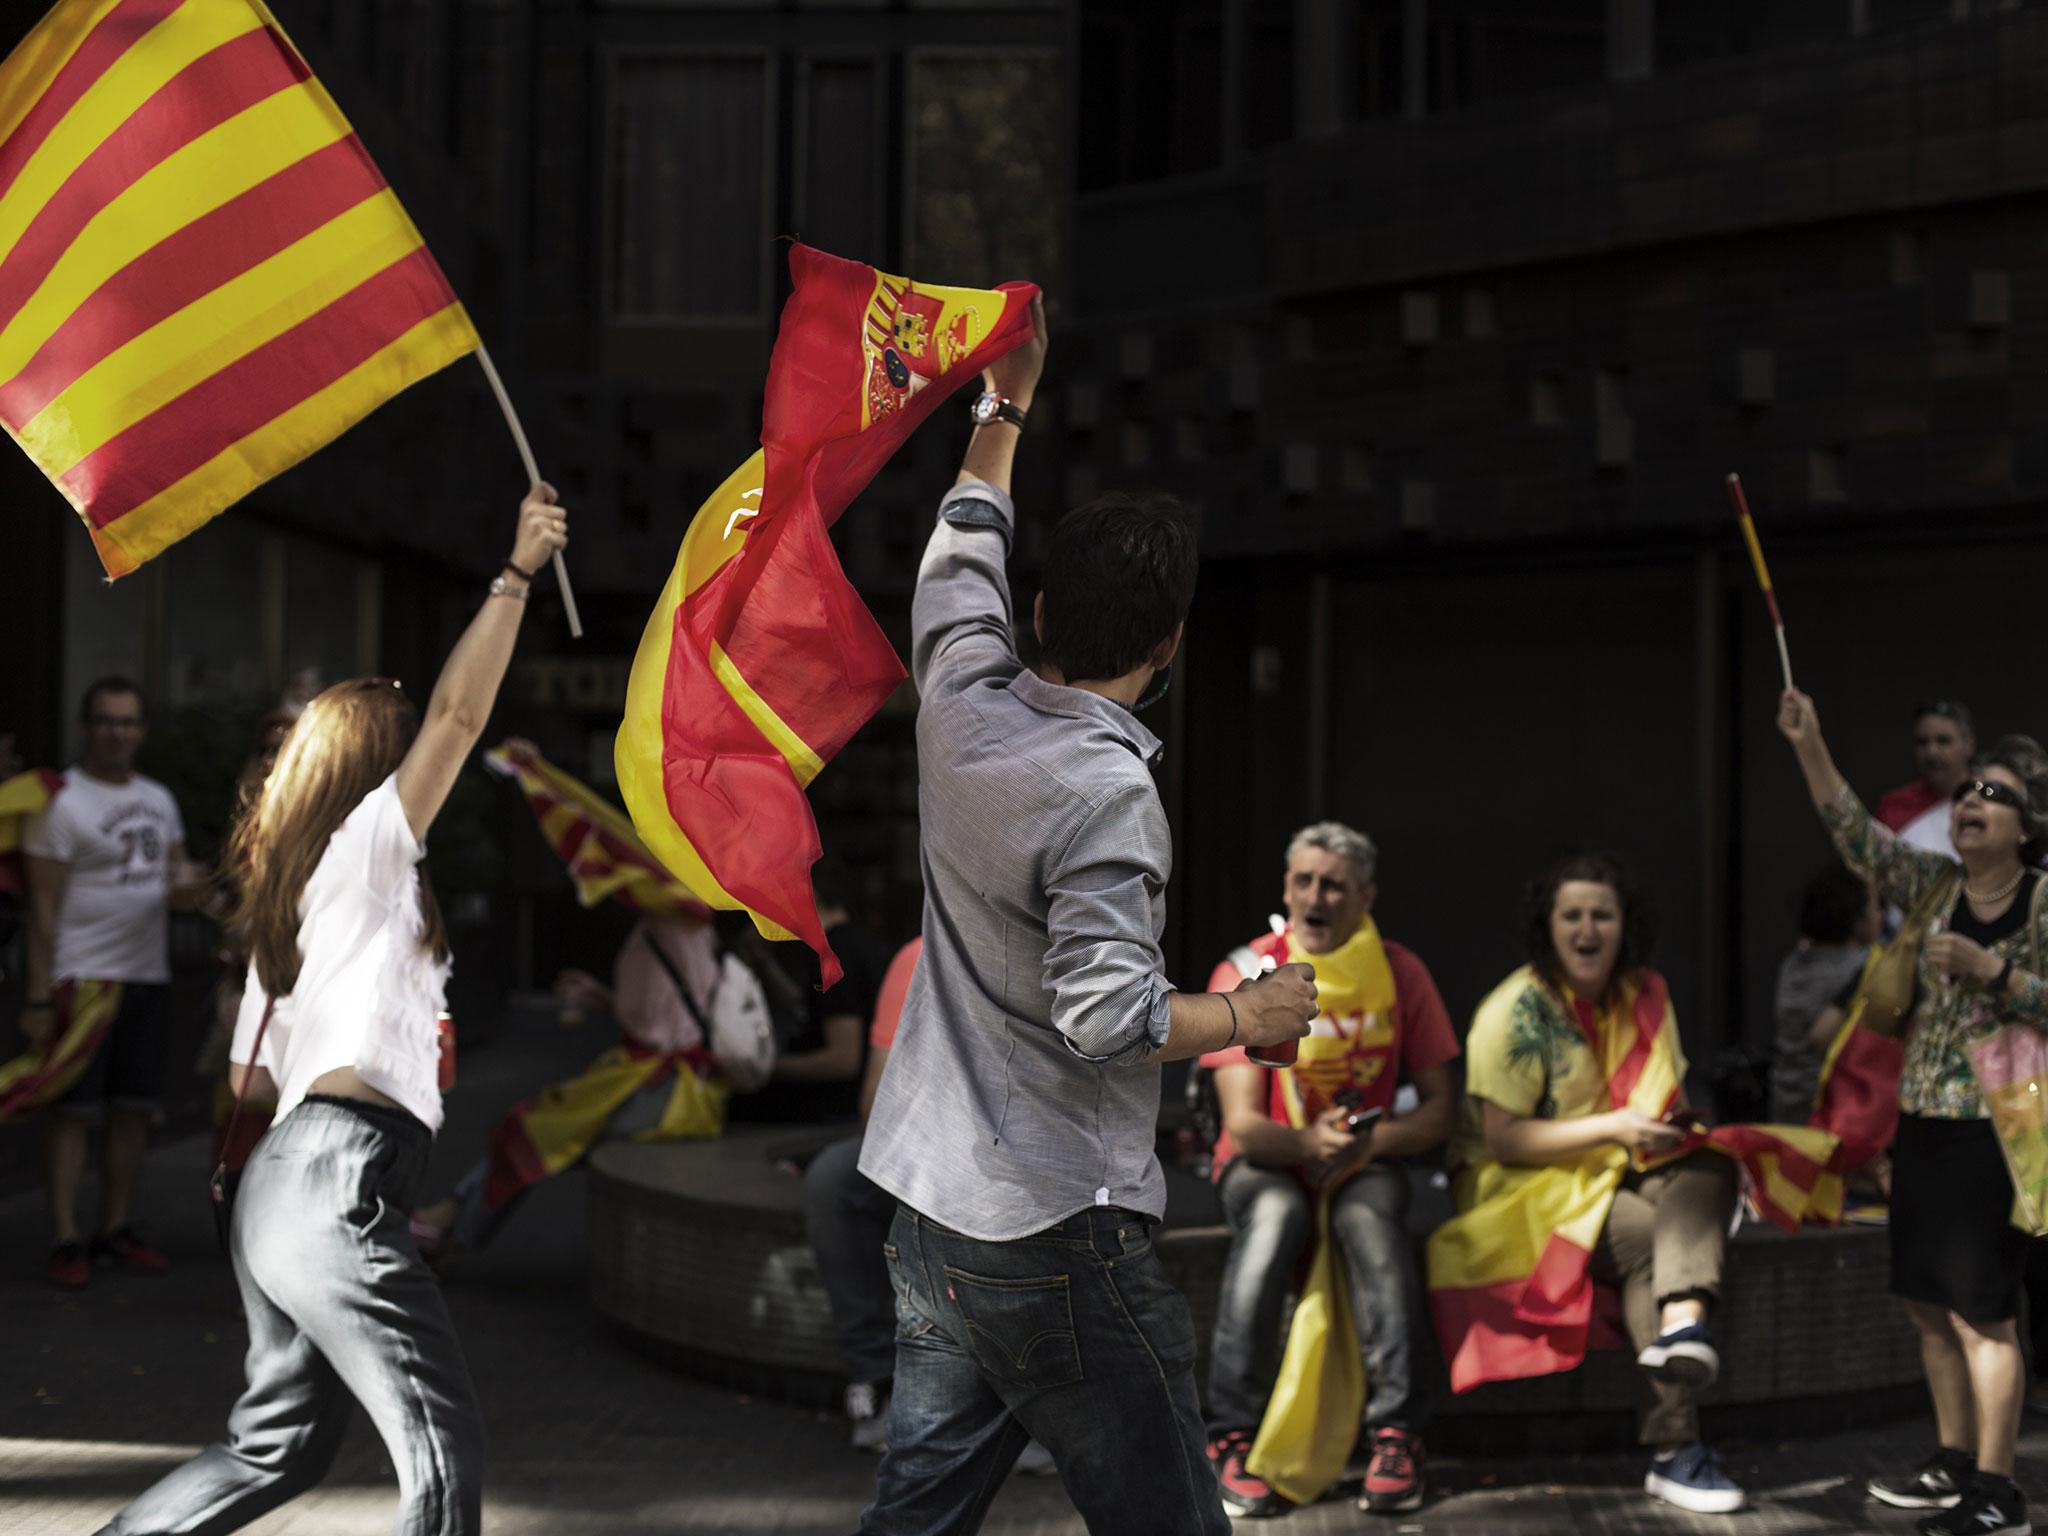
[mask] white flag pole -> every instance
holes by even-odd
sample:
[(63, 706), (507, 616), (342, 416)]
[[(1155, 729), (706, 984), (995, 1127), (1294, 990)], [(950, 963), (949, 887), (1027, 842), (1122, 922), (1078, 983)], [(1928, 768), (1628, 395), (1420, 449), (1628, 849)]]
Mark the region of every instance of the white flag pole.
[[(515, 410), (485, 347), (479, 343), (476, 355), (512, 435), (530, 482), (530, 489), (537, 489), (542, 482), (534, 456)], [(572, 638), (582, 639), (583, 631), (568, 574), (561, 552), (557, 549), (551, 559)]]

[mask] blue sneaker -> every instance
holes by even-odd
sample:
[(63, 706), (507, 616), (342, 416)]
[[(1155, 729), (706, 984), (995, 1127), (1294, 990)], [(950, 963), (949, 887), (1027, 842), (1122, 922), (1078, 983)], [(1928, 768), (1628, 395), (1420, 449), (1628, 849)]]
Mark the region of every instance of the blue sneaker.
[(1654, 1378), (1700, 1391), (1711, 1385), (1718, 1375), (1719, 1357), (1706, 1323), (1697, 1322), (1663, 1332), (1639, 1354), (1637, 1363)]
[(1645, 1491), (1652, 1496), (1686, 1510), (1701, 1513), (1732, 1513), (1744, 1509), (1747, 1500), (1743, 1491), (1725, 1474), (1714, 1452), (1704, 1442), (1694, 1442), (1666, 1456), (1655, 1457), (1645, 1479)]

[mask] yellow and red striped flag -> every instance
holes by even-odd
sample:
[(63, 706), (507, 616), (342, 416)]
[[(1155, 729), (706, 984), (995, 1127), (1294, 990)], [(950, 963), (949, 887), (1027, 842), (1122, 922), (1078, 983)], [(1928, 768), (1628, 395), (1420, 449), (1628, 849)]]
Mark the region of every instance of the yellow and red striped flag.
[(259, 0), (61, 0), (0, 66), (0, 421), (81, 515), (111, 576), (125, 574), (330, 441), (399, 391), (480, 346), (470, 321), (417, 231), (344, 117)]
[(514, 737), (487, 754), (484, 760), (490, 769), (517, 782), (542, 833), (567, 868), (584, 908), (611, 898), (637, 912), (683, 914), (708, 920), (712, 911), (659, 863), (640, 841), (627, 817), (583, 784), (551, 763), (529, 743)]
[(25, 888), (20, 865), (21, 847), (27, 824), (45, 810), (63, 786), (63, 775), (52, 770), (38, 769), (23, 772), (0, 782), (0, 893), (19, 893)]
[(895, 652), (839, 566), (828, 529), (911, 431), (956, 388), (1032, 335), (1033, 284), (976, 290), (923, 285), (797, 244), (790, 251), (793, 285), (772, 355), (763, 408), (762, 447), (700, 506), (641, 638), (614, 753), (622, 798), (649, 850), (716, 909), (747, 911), (764, 937), (803, 940), (817, 953), (826, 987), (841, 975), (816, 910), (808, 871), (822, 850), (804, 790), (905, 677)]

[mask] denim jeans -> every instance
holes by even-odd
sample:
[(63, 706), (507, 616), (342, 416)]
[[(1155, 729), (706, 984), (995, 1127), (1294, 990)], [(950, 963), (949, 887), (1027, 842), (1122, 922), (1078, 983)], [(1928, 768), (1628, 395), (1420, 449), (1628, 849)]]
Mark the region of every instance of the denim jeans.
[(895, 1295), (884, 1251), (897, 1201), (857, 1170), (863, 1137), (857, 1135), (835, 1142), (816, 1155), (804, 1170), (804, 1201), (808, 1233), (831, 1310), (835, 1332), (852, 1382), (879, 1383), (891, 1379), (895, 1366)]
[(875, 1501), (861, 1516), (862, 1536), (963, 1536), (976, 1531), (1023, 1446), (1034, 1437), (1049, 1450), (1076, 1509), (1096, 1536), (1228, 1536), (1230, 1528), (1208, 1458), (1193, 1372), (1195, 1345), (1190, 1309), (1163, 1272), (1146, 1218), (1115, 1207), (1093, 1207), (1032, 1236), (1002, 1243), (971, 1239), (899, 1205), (887, 1251), (898, 1320), (895, 1383)]
[[(1282, 1312), (1315, 1227), (1311, 1198), (1291, 1171), (1259, 1167), (1241, 1158), (1229, 1165), (1219, 1190), (1233, 1238), (1219, 1299), (1211, 1356), (1209, 1401), (1211, 1422), (1216, 1430), (1255, 1429), (1263, 1418), (1282, 1356)], [(1411, 1197), (1406, 1171), (1398, 1164), (1372, 1164), (1338, 1188), (1331, 1213), (1332, 1232), (1342, 1255), (1367, 1378), (1366, 1425), (1420, 1430), (1427, 1411), (1414, 1356), (1424, 1317), (1420, 1267), (1404, 1224)]]
[(321, 1481), (341, 1442), (354, 1398), (375, 1423), (399, 1480), (398, 1536), (472, 1536), (481, 1529), (482, 1422), (471, 1381), (439, 1287), (418, 1256), (407, 1227), (432, 1139), (424, 1127), (401, 1112), (308, 1098), (268, 1132), (247, 1164), (235, 1203), (230, 1250), (249, 1330), (246, 1389), (229, 1416), (227, 1439), (173, 1471), (121, 1512), (101, 1536), (207, 1536), (237, 1530)]

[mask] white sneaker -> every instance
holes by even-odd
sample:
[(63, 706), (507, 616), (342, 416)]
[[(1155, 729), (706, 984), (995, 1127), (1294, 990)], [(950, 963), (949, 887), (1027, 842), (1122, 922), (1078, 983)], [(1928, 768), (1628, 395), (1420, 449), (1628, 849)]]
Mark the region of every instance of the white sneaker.
[(879, 1455), (886, 1447), (886, 1428), (890, 1394), (887, 1388), (873, 1383), (859, 1382), (848, 1385), (843, 1400), (844, 1411), (852, 1426), (850, 1440), (853, 1449)]

